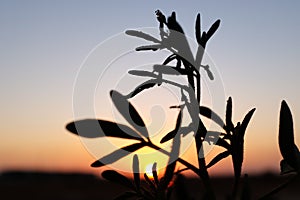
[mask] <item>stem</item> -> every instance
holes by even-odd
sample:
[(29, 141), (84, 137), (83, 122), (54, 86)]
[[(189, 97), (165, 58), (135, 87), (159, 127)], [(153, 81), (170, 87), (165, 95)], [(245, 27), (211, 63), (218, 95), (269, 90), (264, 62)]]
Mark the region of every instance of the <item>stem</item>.
[[(197, 151), (198, 160), (199, 168), (199, 174), (203, 182), (204, 186), (206, 189), (205, 199), (216, 199), (214, 192), (212, 188), (209, 175), (207, 170), (205, 158), (203, 152), (203, 150), (201, 150), (203, 142), (201, 139), (201, 135), (200, 130), (199, 128), (195, 136), (195, 139)], [(202, 123), (201, 120), (200, 123)]]
[[(177, 161), (184, 165), (191, 170), (196, 174), (200, 176), (199, 173), (199, 169), (185, 160), (179, 157)], [(147, 146), (154, 149), (159, 151), (164, 154), (170, 156), (170, 153), (163, 149), (157, 146), (151, 142), (147, 142)]]
[(237, 198), (238, 191), (239, 181), (240, 178), (238, 177), (237, 179), (235, 176), (234, 184), (232, 192), (232, 198), (235, 199)]
[[(195, 140), (197, 152), (199, 169), (199, 175), (201, 178), (206, 189), (206, 193), (204, 197), (208, 199), (216, 199), (214, 192), (212, 188), (209, 175), (207, 170), (205, 158), (202, 150), (201, 149), (203, 145), (203, 142), (201, 136), (206, 134), (206, 132), (202, 134), (202, 131), (207, 131), (202, 128), (202, 124), (204, 128), (204, 126), (203, 121), (202, 123), (200, 116), (199, 119), (199, 125), (200, 125), (195, 136)], [(201, 90), (201, 79), (200, 72), (193, 67), (196, 70), (194, 70), (196, 73), (197, 91), (195, 91), (197, 96), (198, 105), (196, 106), (200, 106)]]

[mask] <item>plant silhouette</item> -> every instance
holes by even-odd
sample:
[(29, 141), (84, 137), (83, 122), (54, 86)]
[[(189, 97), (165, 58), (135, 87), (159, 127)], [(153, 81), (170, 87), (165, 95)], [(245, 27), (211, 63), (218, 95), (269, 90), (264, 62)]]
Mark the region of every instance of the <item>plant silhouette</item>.
[[(179, 23), (175, 11), (168, 18), (159, 10), (155, 11), (160, 35), (159, 39), (141, 31), (131, 30), (125, 31), (127, 35), (154, 43), (137, 47), (135, 51), (156, 51), (165, 49), (172, 53), (160, 64), (155, 64), (152, 71), (138, 70), (129, 70), (129, 74), (136, 76), (150, 78), (125, 95), (113, 89), (110, 93), (111, 100), (119, 112), (128, 123), (127, 125), (100, 119), (85, 119), (72, 122), (67, 124), (66, 129), (72, 133), (86, 138), (114, 137), (133, 141), (131, 145), (124, 146), (92, 163), (91, 167), (100, 167), (109, 165), (145, 147), (151, 148), (168, 156), (169, 160), (162, 178), (157, 177), (157, 161), (153, 160), (153, 180), (149, 179), (148, 174), (140, 172), (138, 153), (134, 155), (132, 163), (133, 181), (116, 171), (112, 170), (107, 170), (102, 173), (102, 177), (110, 181), (123, 185), (130, 190), (120, 195), (115, 199), (171, 199), (172, 195), (177, 199), (190, 199), (184, 188), (182, 171), (190, 170), (201, 180), (205, 189), (199, 198), (207, 200), (216, 199), (215, 188), (212, 187), (208, 169), (214, 166), (227, 157), (231, 155), (235, 180), (231, 192), (228, 191), (228, 199), (250, 199), (251, 193), (249, 188), (248, 175), (245, 175), (244, 184), (240, 184), (244, 154), (244, 138), (247, 127), (255, 111), (255, 107), (248, 112), (243, 120), (235, 125), (232, 121), (233, 110), (232, 97), (228, 97), (226, 108), (225, 121), (211, 109), (201, 104), (201, 70), (202, 68), (211, 81), (215, 80), (209, 65), (201, 65), (207, 43), (217, 31), (220, 25), (221, 20), (216, 20), (207, 31), (202, 31), (200, 14), (196, 16), (195, 31), (195, 36), (198, 46), (196, 53), (192, 52), (182, 27)], [(151, 89), (162, 85), (168, 85), (178, 88), (181, 92), (181, 104), (169, 107), (172, 109), (178, 109), (177, 119), (173, 130), (165, 134), (160, 143), (172, 141), (172, 147), (170, 152), (160, 148), (160, 144), (156, 144), (152, 141), (145, 123), (138, 111), (129, 100), (138, 95), (142, 95), (143, 91)], [(279, 145), (282, 156), (281, 169), (282, 174), (293, 173), (299, 174), (300, 166), (300, 153), (294, 142), (292, 115), (285, 101), (282, 101), (280, 114)], [(188, 161), (181, 158), (179, 152), (182, 138), (188, 134), (192, 134), (196, 145), (198, 164), (194, 165)], [(208, 164), (204, 155), (203, 146), (204, 142), (213, 143), (225, 149), (212, 159)], [(221, 127), (222, 131), (208, 130), (203, 122), (202, 117), (208, 118)], [(285, 187), (290, 181), (288, 181), (260, 198), (267, 199)], [(166, 78), (170, 76), (181, 76), (187, 78), (188, 84), (182, 84)], [(183, 110), (187, 110), (191, 120), (188, 126), (182, 124)], [(176, 170), (176, 163), (181, 163), (185, 168), (180, 170)], [(144, 180), (140, 179), (143, 173)], [(169, 184), (174, 181), (174, 185)]]

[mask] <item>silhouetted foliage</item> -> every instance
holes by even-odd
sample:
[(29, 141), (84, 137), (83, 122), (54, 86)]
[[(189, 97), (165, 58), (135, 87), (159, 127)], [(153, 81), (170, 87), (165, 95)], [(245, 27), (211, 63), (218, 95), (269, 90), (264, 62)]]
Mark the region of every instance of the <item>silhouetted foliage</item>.
[[(102, 178), (123, 185), (130, 190), (120, 195), (115, 199), (170, 199), (174, 188), (178, 190), (174, 194), (180, 199), (190, 199), (183, 184), (184, 176), (180, 173), (186, 170), (191, 170), (202, 180), (205, 190), (201, 191), (203, 199), (216, 199), (214, 189), (211, 184), (209, 174), (207, 169), (217, 164), (225, 158), (231, 156), (235, 178), (231, 194), (226, 198), (247, 200), (252, 197), (247, 174), (244, 178), (243, 185), (239, 188), (244, 156), (244, 138), (247, 128), (256, 109), (251, 109), (245, 116), (243, 120), (235, 125), (232, 120), (233, 112), (232, 98), (228, 97), (224, 121), (218, 114), (208, 107), (201, 105), (201, 82), (200, 67), (204, 69), (210, 80), (214, 80), (214, 76), (208, 65), (202, 65), (202, 60), (207, 43), (220, 26), (220, 20), (216, 20), (207, 31), (202, 31), (200, 14), (196, 16), (195, 35), (198, 46), (195, 56), (190, 48), (182, 27), (178, 22), (175, 11), (168, 18), (159, 10), (155, 11), (159, 26), (160, 40), (142, 31), (130, 30), (124, 31), (128, 35), (154, 43), (137, 47), (135, 51), (155, 51), (165, 49), (171, 53), (162, 63), (153, 65), (153, 71), (133, 70), (128, 71), (129, 74), (141, 77), (151, 78), (136, 87), (126, 95), (114, 90), (109, 93), (114, 105), (130, 126), (100, 119), (88, 119), (80, 120), (67, 124), (66, 129), (72, 133), (86, 138), (111, 137), (130, 140), (136, 142), (120, 148), (92, 163), (91, 167), (102, 167), (113, 163), (124, 157), (145, 147), (154, 149), (168, 156), (169, 160), (162, 178), (158, 177), (156, 160), (152, 167), (153, 180), (145, 173), (141, 172), (139, 159), (137, 153), (133, 157), (132, 165), (133, 175), (133, 181), (116, 171), (112, 170), (107, 170), (102, 173)], [(179, 109), (176, 122), (173, 130), (164, 135), (160, 143), (172, 141), (171, 151), (167, 152), (152, 142), (148, 132), (147, 127), (139, 113), (130, 100), (144, 91), (161, 86), (162, 84), (174, 86), (181, 90), (181, 98), (182, 104), (171, 106), (170, 109)], [(300, 153), (294, 142), (293, 121), (291, 112), (287, 104), (283, 100), (280, 111), (279, 146), (283, 159), (280, 164), (282, 174), (300, 171)], [(181, 138), (189, 133), (193, 134), (197, 152), (198, 165), (196, 166), (181, 158), (180, 154)], [(203, 151), (204, 142), (212, 143), (226, 149), (218, 154), (207, 164)], [(207, 129), (202, 120), (202, 116), (208, 118), (221, 127), (222, 132)], [(181, 84), (166, 78), (165, 75), (182, 76), (187, 79), (188, 85)], [(267, 199), (285, 187), (290, 182), (288, 181), (262, 197), (262, 199)], [(191, 121), (187, 127), (182, 124), (183, 108), (188, 111)], [(185, 168), (177, 170), (174, 169), (179, 161)], [(171, 65), (172, 61), (176, 61), (175, 66)], [(143, 173), (145, 185), (141, 178)]]

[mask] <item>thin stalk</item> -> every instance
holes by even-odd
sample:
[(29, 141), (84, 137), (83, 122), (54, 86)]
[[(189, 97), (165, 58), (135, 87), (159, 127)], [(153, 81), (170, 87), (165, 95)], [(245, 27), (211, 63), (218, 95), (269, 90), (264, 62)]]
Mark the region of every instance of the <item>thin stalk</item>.
[[(199, 174), (203, 182), (204, 186), (206, 189), (206, 193), (205, 198), (212, 199), (216, 199), (214, 192), (212, 188), (209, 175), (207, 170), (206, 163), (204, 155), (201, 153), (203, 150), (201, 150), (203, 143), (201, 136), (201, 131), (203, 131), (198, 128), (197, 132), (195, 135), (195, 140), (197, 152), (199, 169)], [(195, 71), (196, 73), (197, 91), (195, 91), (197, 96), (197, 100), (199, 104), (198, 106), (200, 106), (201, 90), (201, 79), (200, 72), (196, 70)], [(200, 119), (199, 118), (201, 124), (202, 122), (200, 117)], [(196, 68), (194, 67), (193, 67), (194, 69)]]
[[(199, 176), (200, 176), (199, 171), (199, 169), (195, 166), (191, 164), (187, 161), (179, 157), (177, 160), (179, 162), (184, 165), (191, 170), (196, 174)], [(163, 149), (157, 146), (151, 142), (149, 142), (148, 141), (147, 146), (161, 152), (162, 153), (168, 156), (170, 156), (170, 153)]]
[(205, 158), (202, 152), (204, 151), (202, 150), (201, 150), (203, 142), (202, 142), (199, 130), (199, 128), (195, 136), (195, 139), (197, 151), (198, 160), (199, 168), (199, 174), (203, 182), (204, 186), (206, 189), (206, 193), (205, 198), (208, 199), (212, 199), (210, 200), (216, 199), (213, 189), (211, 184), (209, 175), (207, 170)]

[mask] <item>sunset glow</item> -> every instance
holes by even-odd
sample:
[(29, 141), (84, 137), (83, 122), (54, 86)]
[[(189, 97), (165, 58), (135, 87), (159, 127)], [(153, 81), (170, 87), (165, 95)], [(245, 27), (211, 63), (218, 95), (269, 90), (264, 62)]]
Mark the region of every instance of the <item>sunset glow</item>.
[[(127, 41), (119, 38), (114, 46), (102, 46), (107, 54), (88, 57), (96, 46), (107, 42), (113, 35), (124, 34), (124, 30), (140, 27), (158, 27), (154, 11), (159, 8), (169, 15), (174, 10), (187, 35), (194, 39), (195, 17), (199, 11), (203, 17), (202, 25), (206, 29), (215, 19), (221, 19), (221, 26), (208, 45), (207, 52), (208, 56), (204, 58), (203, 64), (208, 64), (215, 67), (213, 72), (220, 75), (219, 79), (202, 84), (212, 85), (219, 81), (224, 85), (224, 98), (218, 102), (222, 107), (218, 110), (223, 120), (227, 97), (231, 96), (233, 100), (233, 118), (234, 124), (241, 121), (250, 109), (257, 108), (246, 131), (243, 169), (243, 173), (259, 174), (268, 171), (279, 173), (281, 156), (278, 145), (279, 110), (281, 101), (285, 99), (291, 108), (294, 119), (295, 143), (300, 145), (300, 102), (299, 83), (300, 65), (299, 59), (300, 45), (300, 31), (299, 2), (259, 1), (255, 3), (225, 2), (218, 2), (218, 6), (210, 2), (143, 2), (139, 1), (127, 2), (95, 1), (88, 3), (81, 1), (54, 2), (50, 1), (0, 1), (1, 44), (0, 75), (1, 79), (0, 150), (0, 173), (13, 170), (74, 172), (91, 173), (99, 176), (102, 169), (89, 167), (91, 163), (121, 147), (132, 144), (133, 140), (79, 138), (66, 130), (66, 124), (75, 120), (90, 118), (105, 119), (131, 127), (126, 120), (118, 113), (109, 96), (109, 91), (118, 87), (124, 95), (136, 86), (136, 82), (146, 81), (140, 77), (129, 83), (131, 76), (126, 73), (132, 67), (142, 68), (141, 60), (148, 59), (149, 63), (157, 57), (156, 63), (163, 63), (157, 52), (152, 52), (151, 56), (134, 51), (136, 44), (149, 44), (137, 39), (137, 43), (133, 42), (132, 53), (124, 52), (103, 64), (98, 61), (125, 47)], [(160, 144), (161, 138), (174, 129), (179, 109), (169, 109), (182, 101), (174, 90), (169, 89), (166, 83), (160, 87), (156, 87), (130, 100), (144, 120), (154, 143), (170, 152), (171, 142)], [(160, 152), (149, 156), (154, 150), (147, 148), (137, 151), (140, 155), (140, 168), (152, 179), (152, 164), (157, 161), (159, 168), (168, 162), (168, 157)], [(197, 166), (193, 137), (191, 133), (182, 138), (184, 146), (181, 151), (182, 158)], [(232, 164), (230, 156), (208, 170), (213, 176), (233, 174)], [(127, 173), (132, 169), (132, 155), (110, 165), (112, 169), (122, 168)], [(90, 78), (79, 80), (81, 74), (86, 72), (84, 66), (85, 61), (100, 71), (90, 73), (95, 75), (96, 84), (92, 85)], [(213, 104), (210, 98), (214, 91), (205, 91), (201, 103), (209, 107)], [(207, 156), (207, 162), (225, 149), (216, 146)], [(86, 83), (81, 89), (82, 93), (77, 96), (74, 88), (79, 81)], [(76, 107), (74, 102), (81, 102), (84, 106)], [(112, 69), (114, 63), (120, 70)], [(177, 164), (179, 170), (185, 166)], [(134, 38), (128, 37), (129, 44)], [(194, 173), (184, 172), (190, 176)]]

